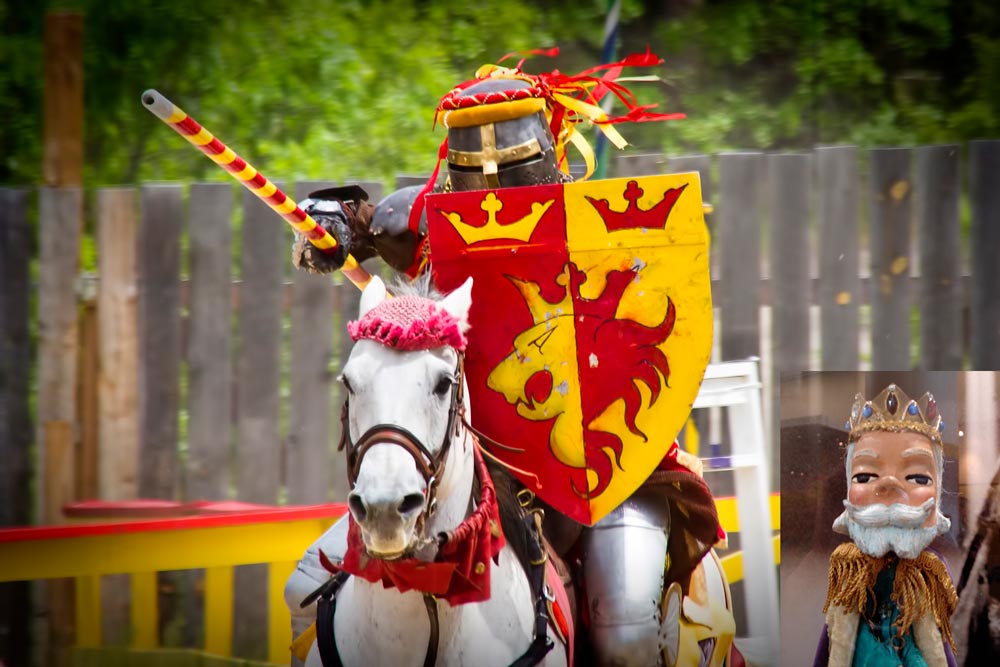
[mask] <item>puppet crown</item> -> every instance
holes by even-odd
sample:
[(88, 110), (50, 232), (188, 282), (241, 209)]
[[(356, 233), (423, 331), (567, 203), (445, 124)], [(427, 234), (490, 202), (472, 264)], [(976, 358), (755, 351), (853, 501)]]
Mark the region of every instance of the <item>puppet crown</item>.
[(893, 432), (908, 431), (919, 433), (941, 446), (944, 423), (940, 416), (936, 402), (930, 393), (926, 393), (918, 399), (913, 400), (900, 388), (894, 384), (890, 384), (873, 399), (868, 400), (860, 393), (856, 395), (850, 418), (844, 426), (849, 432), (849, 442), (857, 441), (864, 433), (875, 431), (889, 431)]

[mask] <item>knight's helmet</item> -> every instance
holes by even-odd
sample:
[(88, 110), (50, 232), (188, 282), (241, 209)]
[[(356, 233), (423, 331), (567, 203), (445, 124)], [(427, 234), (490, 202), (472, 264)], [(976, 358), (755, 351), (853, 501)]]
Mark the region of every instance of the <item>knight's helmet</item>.
[(454, 89), (442, 102), (437, 117), (447, 129), (447, 165), (452, 190), (459, 191), (558, 183), (566, 179), (557, 164), (556, 144), (545, 115), (545, 100), (531, 83), (519, 78), (496, 77), (475, 81), (467, 87)]

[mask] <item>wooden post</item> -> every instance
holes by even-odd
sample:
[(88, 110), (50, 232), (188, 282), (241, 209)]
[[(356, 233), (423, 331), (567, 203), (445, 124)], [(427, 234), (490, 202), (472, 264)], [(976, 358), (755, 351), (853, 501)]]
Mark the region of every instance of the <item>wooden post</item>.
[(960, 190), (958, 145), (923, 146), (916, 150), (915, 208), (919, 250), (921, 279), (920, 312), (921, 351), (918, 360), (918, 367), (922, 369), (947, 370), (961, 370), (963, 346), (962, 335), (962, 306), (960, 278), (961, 253), (960, 248), (959, 199)]
[[(77, 475), (74, 451), (77, 428), (75, 405), (77, 350), (76, 295), (75, 291), (82, 220), (83, 110), (83, 18), (80, 13), (50, 12), (45, 15), (44, 44), (43, 177), (47, 188), (42, 192), (40, 204), (39, 319), (37, 422), (39, 501), (41, 509), (37, 516), (45, 523), (62, 523), (62, 505), (77, 498), (74, 480)], [(68, 663), (68, 651), (73, 635), (73, 601), (71, 581), (52, 581), (46, 587), (48, 638), (42, 641), (45, 663), (57, 667)]]
[(857, 150), (854, 146), (835, 146), (816, 149), (816, 176), (818, 203), (818, 242), (819, 286), (817, 294), (820, 310), (821, 346), (821, 369), (826, 370), (857, 370), (859, 363), (859, 308), (861, 299), (860, 258), (858, 159)]
[(99, 410), (99, 488), (101, 499), (115, 501), (135, 498), (138, 492), (139, 430), (138, 407), (138, 355), (136, 261), (136, 227), (134, 190), (128, 188), (100, 189), (97, 194), (97, 215), (100, 282), (98, 292), (98, 305), (100, 353)]
[[(285, 230), (268, 207), (244, 188), (241, 193), (243, 206), (241, 292), (239, 302), (240, 341), (237, 368), (237, 411), (236, 474), (237, 496), (239, 500), (267, 504), (276, 504), (281, 475), (281, 442), (279, 432), (279, 411), (282, 274), (288, 259), (282, 247)], [(233, 655), (246, 658), (265, 659), (267, 654), (266, 633), (260, 631), (267, 626), (267, 606), (260, 603), (267, 595), (267, 565), (251, 565), (234, 568), (234, 599)]]
[(909, 283), (910, 265), (910, 216), (912, 185), (910, 174), (910, 149), (887, 148), (871, 150), (870, 155), (870, 187), (869, 185), (872, 293), (872, 368), (906, 370), (911, 369), (910, 344), (910, 308), (911, 304)]
[(1000, 140), (974, 141), (970, 143), (970, 194), (972, 213), (971, 248), (972, 264), (972, 368), (1000, 370), (1000, 347), (997, 343), (1000, 338), (1000, 303), (996, 297), (1000, 292), (1000, 264), (997, 260), (1000, 243)]
[[(292, 305), (290, 418), (286, 459), (286, 484), (290, 504), (316, 504), (328, 501), (333, 470), (332, 431), (339, 428), (339, 408), (331, 400), (333, 324), (338, 315), (335, 311), (335, 294), (341, 288), (334, 285), (331, 276), (313, 274), (296, 269), (293, 274)], [(311, 192), (332, 185), (319, 182), (299, 182), (295, 189), (295, 198), (301, 201)]]
[[(30, 472), (29, 454), (32, 441), (32, 427), (28, 402), (32, 346), (29, 335), (29, 297), (31, 290), (29, 279), (30, 231), (27, 216), (28, 191), (2, 188), (0, 192), (0, 459), (5, 470), (0, 476), (0, 526), (26, 525), (30, 518)], [(29, 586), (25, 581), (0, 585), (0, 661), (10, 665), (29, 664), (29, 644), (23, 639), (29, 636), (30, 616), (26, 611), (30, 608)]]
[(719, 255), (720, 281), (718, 305), (721, 309), (721, 360), (734, 360), (760, 356), (758, 286), (760, 282), (760, 229), (759, 196), (764, 159), (760, 153), (727, 153), (720, 155), (720, 180), (719, 229), (716, 240)]
[(48, 12), (45, 17), (44, 40), (45, 47), (44, 88), (44, 119), (43, 126), (44, 144), (43, 173), (46, 185), (53, 187), (82, 186), (83, 145), (83, 15), (76, 12)]

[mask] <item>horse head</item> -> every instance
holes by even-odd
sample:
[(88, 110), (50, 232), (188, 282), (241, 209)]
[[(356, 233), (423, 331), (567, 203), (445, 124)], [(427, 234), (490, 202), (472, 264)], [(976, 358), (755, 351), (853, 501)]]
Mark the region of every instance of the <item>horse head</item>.
[[(398, 294), (390, 299), (381, 280), (376, 276), (362, 294), (358, 320), (349, 324), (349, 332), (356, 343), (340, 376), (347, 392), (345, 440), (348, 447), (349, 509), (370, 555), (390, 561), (424, 546), (428, 520), (457, 513), (456, 524), (467, 507), (472, 477), (472, 455), (467, 443), (452, 448), (451, 443), (463, 432), (462, 416), (467, 407), (462, 361), (471, 297), (472, 279), (439, 301), (424, 293)], [(468, 481), (464, 497), (460, 481)]]

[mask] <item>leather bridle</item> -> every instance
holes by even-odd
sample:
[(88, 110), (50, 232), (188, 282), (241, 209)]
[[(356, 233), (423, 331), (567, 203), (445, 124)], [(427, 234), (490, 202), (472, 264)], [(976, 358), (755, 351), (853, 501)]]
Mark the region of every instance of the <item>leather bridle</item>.
[(363, 433), (357, 441), (351, 441), (349, 423), (350, 397), (346, 398), (343, 405), (341, 418), (342, 426), (338, 450), (346, 449), (348, 477), (350, 488), (354, 489), (365, 454), (376, 444), (386, 444), (399, 446), (411, 456), (426, 485), (426, 508), (417, 519), (418, 529), (422, 530), (423, 521), (434, 513), (436, 506), (436, 489), (443, 475), (450, 446), (464, 420), (464, 356), (460, 352), (455, 372), (455, 380), (452, 386), (447, 424), (437, 454), (432, 453), (423, 442), (406, 428), (393, 424), (376, 424)]

